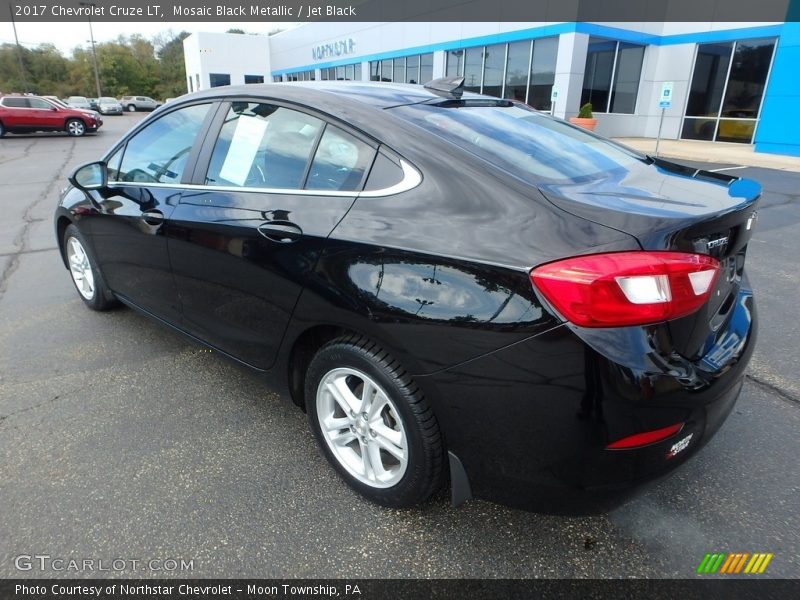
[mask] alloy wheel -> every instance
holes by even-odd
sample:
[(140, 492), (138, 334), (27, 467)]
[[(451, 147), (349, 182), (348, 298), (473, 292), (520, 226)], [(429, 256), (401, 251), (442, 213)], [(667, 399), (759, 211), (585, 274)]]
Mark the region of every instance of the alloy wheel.
[(322, 434), (333, 454), (344, 469), (359, 481), (375, 488), (387, 488), (396, 484), (403, 478), (408, 466), (408, 442), (405, 429), (397, 407), (385, 391), (370, 377), (355, 368), (337, 368), (328, 372), (321, 380), (316, 395), (317, 416)]
[(94, 274), (87, 253), (79, 240), (73, 236), (67, 239), (67, 258), (71, 275), (78, 291), (87, 301), (91, 301), (95, 293), (95, 287)]
[(85, 132), (85, 127), (83, 123), (77, 120), (73, 120), (68, 123), (67, 127), (69, 135), (78, 137), (83, 135)]

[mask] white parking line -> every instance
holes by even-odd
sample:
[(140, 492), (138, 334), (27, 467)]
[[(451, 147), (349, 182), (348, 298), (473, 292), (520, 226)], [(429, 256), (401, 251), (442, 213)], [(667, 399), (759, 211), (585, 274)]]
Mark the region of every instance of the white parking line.
[(734, 167), (729, 167), (714, 169), (708, 170), (711, 172), (717, 172), (729, 170), (734, 170), (748, 168), (747, 166), (732, 166)]

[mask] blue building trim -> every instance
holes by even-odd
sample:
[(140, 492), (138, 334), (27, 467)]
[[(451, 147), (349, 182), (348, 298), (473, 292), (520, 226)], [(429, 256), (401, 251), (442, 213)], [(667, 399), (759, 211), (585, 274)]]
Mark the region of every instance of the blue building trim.
[(797, 76), (800, 57), (800, 0), (792, 0), (787, 17), (787, 22), (783, 25), (772, 66), (771, 72), (763, 102), (760, 119), (755, 137), (755, 151), (800, 156), (800, 121), (794, 116), (800, 103), (800, 87)]
[(580, 33), (638, 44), (662, 46), (693, 43), (708, 43), (781, 36), (784, 25), (773, 25), (688, 33), (662, 36), (592, 23), (578, 22), (568, 22), (470, 38), (437, 43), (366, 55), (348, 57), (336, 60), (271, 71), (273, 76), (310, 70), (318, 68), (322, 69), (364, 62), (384, 60), (437, 51), (457, 50), (478, 46), (515, 42), (570, 33)]

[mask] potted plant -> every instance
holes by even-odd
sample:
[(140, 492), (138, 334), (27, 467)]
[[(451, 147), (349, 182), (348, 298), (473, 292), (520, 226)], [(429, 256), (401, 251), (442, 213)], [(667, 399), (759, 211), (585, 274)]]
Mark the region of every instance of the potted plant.
[(597, 119), (593, 117), (592, 110), (592, 103), (585, 103), (580, 109), (577, 117), (569, 117), (569, 122), (584, 128), (593, 132), (597, 124)]

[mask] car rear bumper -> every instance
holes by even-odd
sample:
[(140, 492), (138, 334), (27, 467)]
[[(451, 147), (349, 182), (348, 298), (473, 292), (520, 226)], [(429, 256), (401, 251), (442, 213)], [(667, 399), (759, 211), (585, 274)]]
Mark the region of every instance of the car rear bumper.
[[(663, 348), (663, 325), (615, 330), (582, 330), (567, 324), (485, 356), (416, 380), (433, 403), (450, 452), (462, 463), (473, 496), (527, 509), (555, 512), (590, 511), (609, 507), (624, 499), (637, 484), (667, 473), (687, 460), (714, 435), (729, 414), (741, 390), (745, 369), (755, 345), (756, 319), (751, 291), (741, 288), (736, 308), (716, 343), (704, 357), (689, 363)], [(609, 443), (639, 433), (660, 429), (682, 423), (680, 431), (662, 441), (626, 450), (607, 450)], [(731, 345), (731, 335), (738, 339)]]

